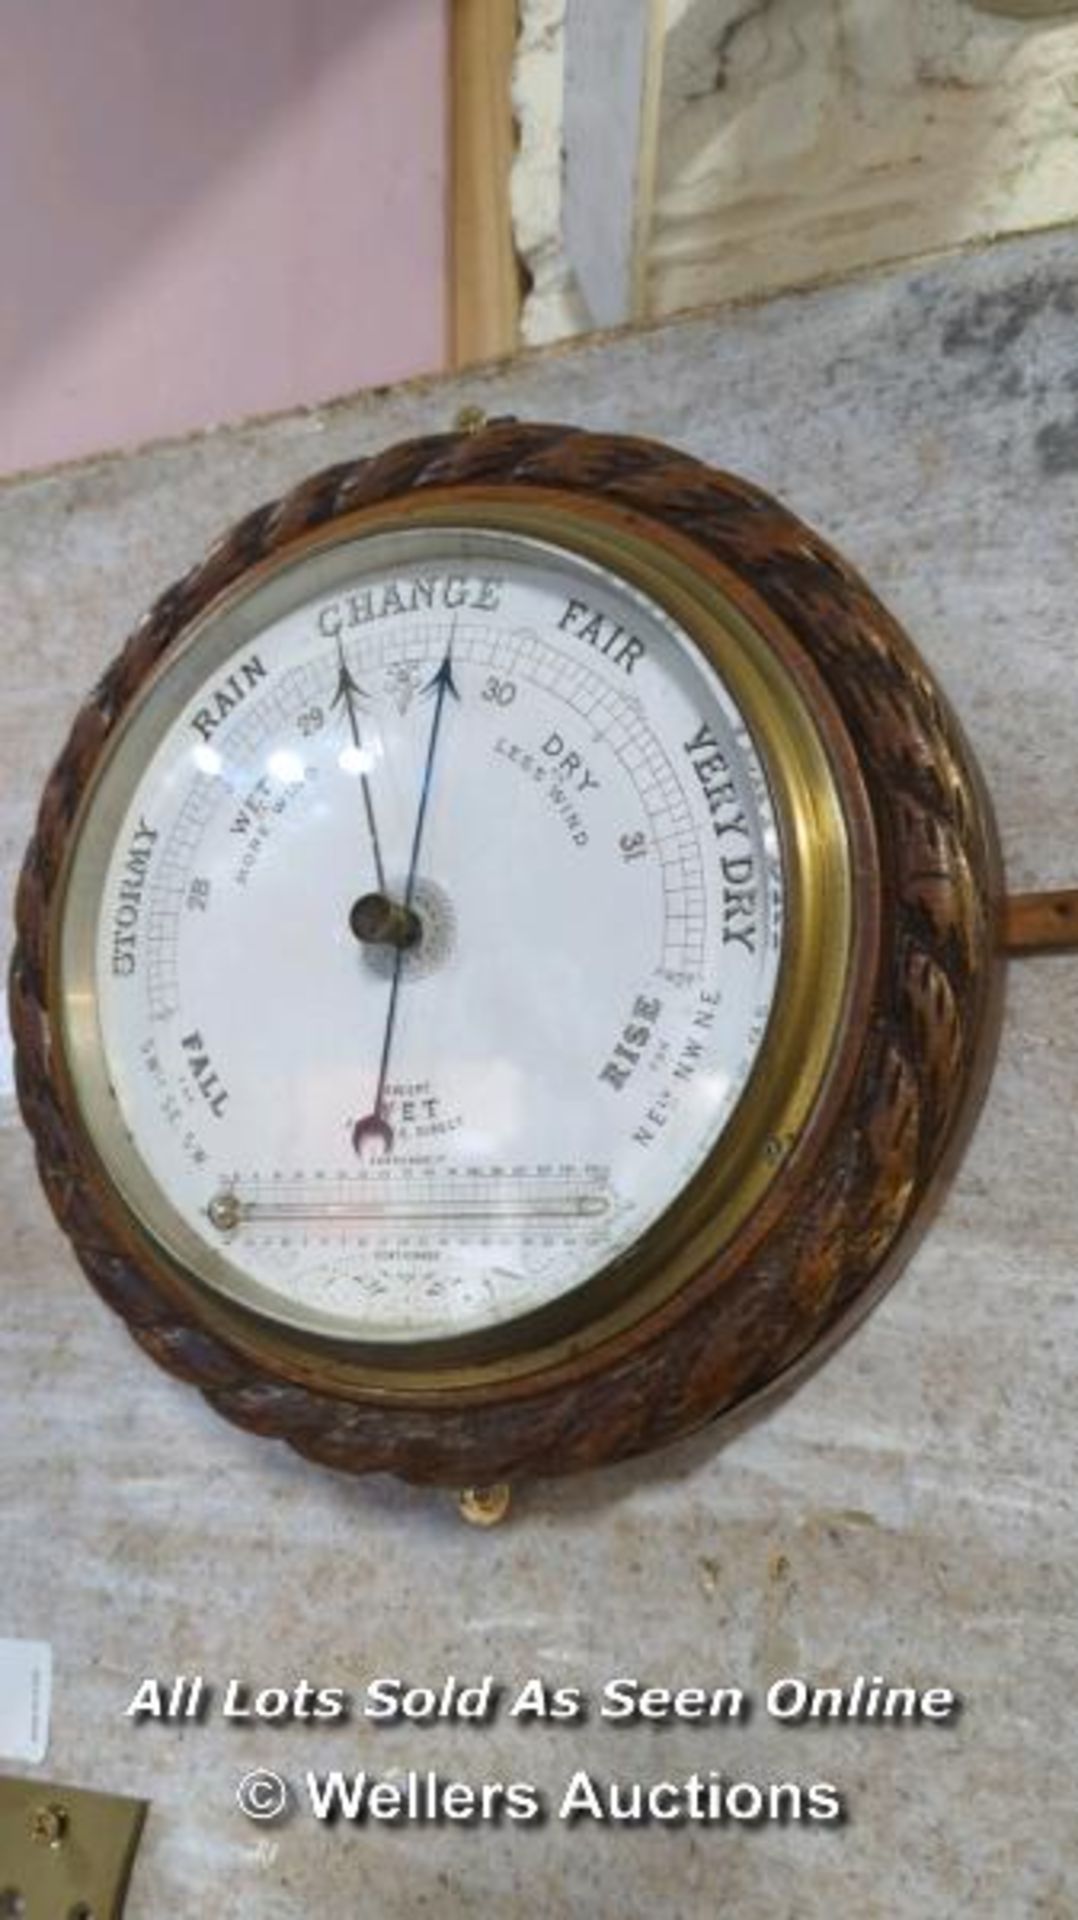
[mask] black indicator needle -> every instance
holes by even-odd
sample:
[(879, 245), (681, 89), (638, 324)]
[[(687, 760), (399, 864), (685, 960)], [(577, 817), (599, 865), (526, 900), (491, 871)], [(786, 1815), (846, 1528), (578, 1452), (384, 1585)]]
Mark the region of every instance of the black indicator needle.
[[(442, 663), (423, 691), (424, 695), (434, 694), (434, 704), (403, 902), (403, 914), (411, 915), (419, 859), (445, 702), (448, 696), (460, 701), (452, 670), (452, 651), (455, 629), (455, 621)], [(393, 1131), (384, 1115), (384, 1096), (395, 1024), (404, 957), (406, 945), (397, 943), (376, 1093), (372, 1111), (357, 1122), (352, 1130), (353, 1149), (361, 1156), (367, 1139), (379, 1139), (387, 1153), (392, 1149)]]
[(345, 707), (354, 746), (358, 755), (362, 756), (360, 763), (361, 786), (379, 893), (384, 896), (387, 891), (380, 842), (374, 812), (372, 796), (366, 768), (366, 752), (363, 746), (358, 713), (358, 701), (367, 697), (352, 676), (345, 659), (342, 641), (338, 638), (337, 644), (339, 672), (337, 690), (331, 703), (331, 709), (340, 705)]

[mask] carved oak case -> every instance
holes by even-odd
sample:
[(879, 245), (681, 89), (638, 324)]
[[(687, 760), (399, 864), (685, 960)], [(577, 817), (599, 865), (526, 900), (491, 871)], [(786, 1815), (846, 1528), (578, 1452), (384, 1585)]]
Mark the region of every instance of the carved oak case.
[[(199, 1387), (226, 1418), (352, 1473), (382, 1469), (456, 1488), (568, 1472), (658, 1446), (786, 1385), (868, 1307), (910, 1252), (978, 1106), (996, 1044), (1001, 882), (992, 817), (970, 752), (939, 688), (918, 654), (852, 567), (773, 498), (661, 444), (546, 425), (498, 422), (409, 442), (316, 475), (279, 501), (250, 514), (146, 615), (81, 709), (45, 791), (24, 864), (10, 989), (21, 1105), (56, 1218), (97, 1290), (155, 1362)], [(730, 1119), (669, 1204), (583, 1283), (462, 1340), (435, 1334), (398, 1349), (266, 1312), (257, 1294), (213, 1283), (118, 1174), (83, 1060), (82, 1015), (92, 1023), (96, 994), (92, 977), (74, 976), (64, 916), (95, 924), (100, 900), (79, 903), (79, 850), (93, 836), (115, 764), (138, 740), (139, 713), (167, 708), (178, 665), (255, 593), (364, 543), (408, 533), (437, 543), (450, 529), (475, 529), (474, 539), (538, 541), (622, 582), (675, 624), (733, 689), (772, 791), (786, 872), (785, 935), (766, 1029)], [(395, 991), (409, 939), (421, 938), (425, 895), (391, 879), (353, 912), (357, 938), (385, 941), (379, 992)], [(462, 615), (423, 709), (424, 724), (445, 693), (468, 696)], [(356, 717), (363, 667), (332, 651), (332, 621), (324, 622), (325, 668), (345, 675), (333, 724)], [(381, 1086), (367, 1130), (390, 1134)], [(554, 636), (564, 650), (581, 639), (578, 614)], [(445, 729), (457, 725), (458, 706), (445, 697)]]

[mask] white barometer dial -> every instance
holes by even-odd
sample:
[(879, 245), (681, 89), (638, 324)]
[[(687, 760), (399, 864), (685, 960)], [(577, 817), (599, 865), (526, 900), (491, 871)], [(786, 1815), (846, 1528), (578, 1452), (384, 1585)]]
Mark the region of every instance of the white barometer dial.
[(754, 1072), (775, 998), (783, 951), (784, 855), (762, 754), (721, 673), (658, 603), (594, 561), (516, 532), (440, 527), (383, 531), (309, 555), (195, 628), (127, 717), (75, 844), (62, 939), (78, 1096), (109, 1178), (159, 1247), (214, 1290), (289, 1326), (366, 1343), (444, 1341), (485, 1332), (562, 1300), (632, 1248), (674, 1202), (724, 1134)]

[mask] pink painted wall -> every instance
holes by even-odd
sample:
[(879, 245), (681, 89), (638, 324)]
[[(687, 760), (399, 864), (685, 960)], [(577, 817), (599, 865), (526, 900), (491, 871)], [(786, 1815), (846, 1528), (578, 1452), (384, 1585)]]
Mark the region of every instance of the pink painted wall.
[(338, 394), (444, 364), (448, 0), (3, 0), (0, 21), (0, 472), (18, 469)]

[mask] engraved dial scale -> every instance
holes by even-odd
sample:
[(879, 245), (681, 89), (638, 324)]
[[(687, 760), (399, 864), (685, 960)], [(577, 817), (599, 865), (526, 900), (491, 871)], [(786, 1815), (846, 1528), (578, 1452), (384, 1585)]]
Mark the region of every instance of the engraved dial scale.
[(79, 878), (100, 910), (68, 921), (68, 971), (89, 977), (104, 1111), (119, 1120), (111, 1172), (136, 1206), (148, 1176), (174, 1253), (197, 1261), (218, 1287), (295, 1324), (361, 1341), (439, 1340), (495, 1328), (572, 1291), (639, 1237), (682, 1189), (723, 1128), (750, 1074), (768, 1020), (781, 954), (783, 878), (772, 799), (745, 721), (715, 674), (655, 604), (585, 561), (515, 536), (447, 530), (386, 534), (348, 564), (347, 587), (317, 594), (211, 661), (160, 737), (130, 755), (104, 862), (88, 844)]
[(896, 1271), (973, 1118), (995, 1048), (1002, 952), (1073, 941), (1074, 895), (1004, 903), (991, 812), (957, 724), (912, 646), (855, 574), (796, 518), (758, 491), (655, 443), (506, 422), (413, 442), (316, 477), (243, 523), (152, 610), (92, 695), (48, 784), (21, 881), (11, 999), (19, 1089), (48, 1195), (88, 1275), (156, 1360), (200, 1385), (219, 1410), (330, 1465), (470, 1487), (585, 1466), (655, 1445), (787, 1382), (830, 1347)]

